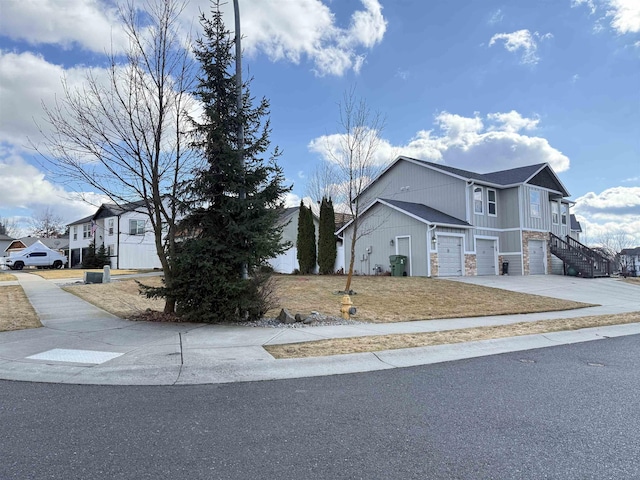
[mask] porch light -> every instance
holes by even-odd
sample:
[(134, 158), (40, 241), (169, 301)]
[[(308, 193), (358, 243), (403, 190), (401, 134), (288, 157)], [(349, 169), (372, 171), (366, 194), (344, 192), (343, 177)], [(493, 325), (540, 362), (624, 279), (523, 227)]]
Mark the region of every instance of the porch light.
[(392, 238), (389, 243), (391, 245), (389, 246), (394, 246), (394, 239)]

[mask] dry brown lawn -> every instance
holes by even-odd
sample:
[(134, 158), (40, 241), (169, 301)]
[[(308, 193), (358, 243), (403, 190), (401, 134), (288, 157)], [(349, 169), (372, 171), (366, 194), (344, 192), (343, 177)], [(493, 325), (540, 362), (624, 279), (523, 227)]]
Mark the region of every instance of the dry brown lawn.
[(623, 279), (623, 281), (625, 281), (627, 283), (638, 285), (640, 286), (640, 277), (628, 277)]
[[(355, 277), (353, 285), (357, 293), (351, 298), (359, 313), (353, 318), (358, 320), (379, 323), (431, 319), (526, 313), (563, 310), (586, 307), (588, 304), (531, 295), (451, 281), (422, 278), (372, 277)], [(276, 293), (279, 300), (278, 308), (268, 312), (267, 316), (276, 316), (281, 308), (286, 308), (292, 312), (307, 314), (313, 311), (332, 316), (339, 316), (342, 295), (337, 292), (344, 287), (345, 277), (305, 276), (275, 276)], [(139, 289), (133, 278), (108, 284), (68, 286), (66, 290), (116, 315), (127, 318), (150, 309), (161, 311), (165, 302), (161, 300), (150, 300), (138, 294)], [(160, 285), (161, 277), (147, 277), (138, 279), (144, 284), (154, 286)]]
[(18, 279), (13, 275), (8, 273), (2, 272), (0, 272), (0, 282), (9, 281), (14, 281)]
[[(356, 292), (351, 298), (357, 310), (356, 320), (380, 323), (419, 320), (525, 313), (565, 310), (593, 305), (521, 293), (445, 280), (420, 277), (399, 277), (367, 276), (353, 278), (352, 287)], [(308, 313), (313, 310), (328, 315), (339, 315), (342, 295), (336, 293), (345, 287), (346, 276), (276, 276), (277, 292), (281, 306), (293, 312)]]
[[(122, 318), (129, 318), (144, 312), (148, 309), (159, 311), (163, 311), (164, 301), (157, 299), (149, 299), (139, 294), (139, 285), (132, 279), (128, 279), (106, 284), (92, 284), (67, 286), (63, 287), (64, 290), (74, 294), (86, 301), (95, 305), (113, 314)], [(153, 286), (161, 286), (161, 277), (142, 277), (137, 279), (146, 285)]]
[[(45, 279), (52, 280), (64, 279), (83, 278), (84, 276), (84, 272), (98, 272), (102, 273), (103, 269), (81, 269), (37, 270), (28, 271), (28, 272), (39, 276)], [(141, 273), (151, 272), (154, 270), (139, 270), (117, 269), (111, 269), (111, 276), (140, 274)]]
[(269, 353), (277, 359), (326, 356), (342, 354), (373, 352), (377, 351), (420, 347), (467, 342), (560, 331), (574, 330), (592, 327), (640, 322), (640, 312), (634, 312), (625, 314), (594, 316), (590, 316), (568, 319), (547, 320), (531, 322), (523, 322), (507, 325), (461, 329), (438, 332), (407, 334), (400, 334), (333, 339), (309, 342), (279, 345), (269, 345), (264, 347)]
[(28, 300), (21, 286), (6, 285), (0, 287), (0, 331), (8, 331), (32, 328), (37, 328), (42, 326), (32, 306)]

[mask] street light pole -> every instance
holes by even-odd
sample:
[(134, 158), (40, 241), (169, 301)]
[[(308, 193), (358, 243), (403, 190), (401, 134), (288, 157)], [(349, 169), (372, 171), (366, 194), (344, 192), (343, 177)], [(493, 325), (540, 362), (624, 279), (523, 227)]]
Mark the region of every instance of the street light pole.
[[(243, 183), (244, 181), (244, 171), (245, 167), (244, 160), (244, 122), (242, 116), (243, 110), (242, 87), (242, 65), (241, 61), (242, 57), (241, 44), (240, 16), (239, 9), (239, 0), (234, 0), (235, 32), (235, 39), (236, 85), (238, 125), (238, 129), (237, 134), (239, 162), (243, 170)], [(246, 261), (242, 264), (241, 270), (242, 278), (247, 280), (248, 276), (248, 267)], [(245, 186), (242, 185), (239, 192), (240, 201), (246, 199), (246, 193)]]

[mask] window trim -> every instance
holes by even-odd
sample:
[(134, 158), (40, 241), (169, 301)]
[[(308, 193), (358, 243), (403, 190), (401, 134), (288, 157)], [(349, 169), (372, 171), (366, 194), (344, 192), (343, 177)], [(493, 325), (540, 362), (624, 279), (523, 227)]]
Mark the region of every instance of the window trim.
[(111, 236), (114, 234), (114, 219), (109, 219), (108, 222), (108, 235)]
[(558, 203), (554, 201), (551, 205), (551, 210), (552, 222), (554, 225), (558, 225), (560, 221), (560, 209)]
[[(483, 191), (484, 189), (480, 186), (476, 186), (473, 190), (473, 206), (474, 214), (480, 215), (484, 215), (484, 196)], [(480, 211), (477, 210), (476, 206), (480, 206)], [(479, 194), (479, 201), (476, 197), (476, 194)]]
[[(536, 189), (531, 189), (529, 192), (529, 213), (532, 218), (541, 218), (541, 191)], [(534, 202), (533, 195), (537, 195), (537, 201)], [(534, 205), (537, 206), (537, 212), (534, 212)]]
[(73, 229), (73, 240), (77, 240), (77, 226), (74, 226)]
[(90, 223), (86, 223), (84, 224), (83, 225), (83, 239), (92, 238), (91, 229), (91, 225)]
[(568, 206), (565, 204), (561, 204), (560, 209), (561, 224), (566, 227), (568, 223)]
[[(134, 236), (140, 236), (145, 234), (145, 224), (146, 224), (145, 220), (139, 219), (130, 219), (129, 222), (129, 235)], [(135, 231), (132, 227), (133, 222), (136, 222)], [(140, 226), (142, 223), (142, 230), (140, 234)]]
[[(495, 189), (491, 189), (487, 188), (487, 214), (488, 216), (497, 217), (497, 192)], [(490, 201), (490, 195), (492, 191), (494, 196), (494, 201)], [(494, 213), (491, 213), (491, 205), (493, 205), (494, 209)]]

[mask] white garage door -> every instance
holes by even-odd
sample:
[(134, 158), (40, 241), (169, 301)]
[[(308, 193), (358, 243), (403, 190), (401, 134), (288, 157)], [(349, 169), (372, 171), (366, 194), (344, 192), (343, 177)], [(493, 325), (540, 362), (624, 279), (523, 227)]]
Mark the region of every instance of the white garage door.
[(476, 251), (477, 275), (496, 275), (496, 240), (476, 239)]
[(529, 275), (540, 275), (545, 274), (545, 263), (544, 242), (541, 240), (529, 240), (528, 244), (529, 258)]
[(456, 237), (438, 235), (438, 276), (463, 276), (463, 271), (462, 267), (463, 265), (462, 237)]

